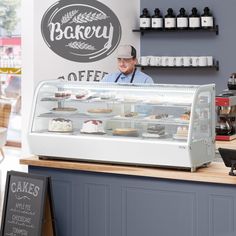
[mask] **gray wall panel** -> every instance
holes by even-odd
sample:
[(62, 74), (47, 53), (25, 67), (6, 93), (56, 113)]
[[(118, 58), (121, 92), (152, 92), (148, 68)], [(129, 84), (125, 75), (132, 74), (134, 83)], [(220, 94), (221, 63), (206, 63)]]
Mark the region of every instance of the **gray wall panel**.
[[(72, 185), (71, 181), (60, 179), (54, 179), (52, 182), (53, 189), (54, 203), (56, 206), (60, 205), (60, 207), (56, 207), (55, 210), (56, 222), (68, 222), (68, 224), (57, 224), (58, 232), (59, 232), (58, 236), (68, 235), (68, 236), (72, 235), (72, 230), (73, 226), (72, 222), (72, 198)], [(64, 234), (59, 233), (64, 231)]]
[(209, 197), (209, 215), (210, 219), (209, 230), (211, 236), (213, 236), (230, 235), (235, 229), (235, 224), (234, 220), (235, 220), (234, 204), (234, 200), (235, 200), (232, 196), (222, 195), (216, 195), (214, 194)]
[(110, 235), (110, 195), (109, 186), (104, 185), (100, 184), (90, 183), (86, 183), (84, 187), (85, 187), (84, 198), (84, 207), (85, 229), (85, 236), (91, 236), (95, 235), (108, 236)]
[(129, 236), (133, 235), (140, 236), (146, 235), (151, 236), (156, 236), (156, 232), (162, 232), (163, 235), (168, 236), (176, 235), (187, 236), (196, 236), (196, 197), (194, 192), (190, 193), (181, 191), (164, 190), (143, 188), (130, 188), (123, 189), (124, 195), (124, 201), (122, 205), (123, 211), (123, 219), (124, 229), (123, 236)]

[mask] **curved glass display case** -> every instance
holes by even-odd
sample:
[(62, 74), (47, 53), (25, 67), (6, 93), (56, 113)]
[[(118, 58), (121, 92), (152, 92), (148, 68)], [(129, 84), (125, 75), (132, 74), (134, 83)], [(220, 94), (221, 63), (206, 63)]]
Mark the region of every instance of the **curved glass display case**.
[(167, 167), (188, 168), (192, 171), (201, 166), (211, 162), (215, 154), (215, 107), (214, 103), (215, 93), (215, 88), (213, 84), (205, 85), (167, 85), (161, 84), (155, 85), (71, 82), (58, 80), (42, 81), (36, 89), (29, 130), (29, 143), (32, 153), (43, 158), (53, 158), (76, 159), (82, 161), (111, 162), (127, 164), (163, 166)]

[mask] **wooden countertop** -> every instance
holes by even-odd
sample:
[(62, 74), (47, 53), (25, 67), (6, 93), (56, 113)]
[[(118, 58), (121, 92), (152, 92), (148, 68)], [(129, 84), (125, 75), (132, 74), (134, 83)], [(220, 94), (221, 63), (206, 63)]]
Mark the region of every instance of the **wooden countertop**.
[(216, 149), (220, 148), (218, 147), (232, 149), (236, 149), (236, 138), (235, 140), (229, 141), (216, 141)]
[(20, 164), (43, 167), (63, 169), (74, 170), (87, 171), (103, 173), (108, 173), (126, 175), (141, 176), (157, 178), (171, 179), (189, 181), (205, 182), (209, 183), (232, 184), (236, 184), (236, 176), (229, 176), (228, 173), (230, 169), (225, 167), (223, 162), (215, 162), (211, 163), (208, 167), (199, 168), (196, 172), (192, 172), (180, 170), (176, 170), (152, 167), (137, 167), (116, 165), (106, 164), (100, 164), (90, 163), (78, 162), (51, 160), (40, 160), (37, 156), (33, 156), (29, 158), (25, 158), (20, 160)]

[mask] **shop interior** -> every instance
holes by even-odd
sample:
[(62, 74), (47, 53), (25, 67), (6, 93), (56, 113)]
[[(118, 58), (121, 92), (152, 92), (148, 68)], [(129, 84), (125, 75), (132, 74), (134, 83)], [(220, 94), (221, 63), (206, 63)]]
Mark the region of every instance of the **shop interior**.
[[(52, 131), (52, 134), (55, 130), (49, 130), (48, 123), (42, 128), (48, 115), (54, 108), (50, 107), (50, 111), (48, 107), (51, 101), (59, 103), (57, 109), (63, 107), (63, 102), (61, 100), (52, 100), (56, 98), (43, 97), (44, 94), (50, 94), (51, 91), (55, 92), (50, 88), (54, 86), (54, 82), (46, 82), (38, 87), (36, 86), (40, 83), (37, 81), (43, 77), (45, 71), (42, 70), (52, 65), (49, 63), (47, 65), (42, 65), (39, 63), (42, 59), (46, 61), (58, 56), (53, 53), (45, 59), (42, 50), (42, 56), (40, 51), (43, 43), (41, 41), (38, 48), (34, 48), (34, 52), (37, 52), (38, 58), (33, 58), (31, 50), (33, 48), (33, 42), (30, 41), (27, 46), (23, 46), (22, 38), (25, 37), (26, 40), (30, 39), (29, 34), (26, 33), (26, 29), (21, 29), (21, 1), (15, 0), (16, 4), (12, 11), (15, 11), (18, 20), (16, 21), (13, 29), (9, 29), (3, 24), (6, 11), (5, 6), (0, 3), (0, 222), (2, 209), (6, 176), (8, 170), (16, 170), (16, 171), (29, 172), (34, 174), (52, 175), (57, 181), (55, 193), (57, 194), (56, 203), (59, 203), (58, 197), (60, 195), (60, 188), (64, 188), (62, 197), (68, 210), (63, 216), (63, 208), (57, 208), (57, 210), (60, 213), (60, 220), (63, 219), (63, 222), (68, 222), (64, 228), (64, 225), (59, 227), (64, 232), (69, 232), (68, 235), (73, 235), (70, 228), (65, 228), (70, 225), (72, 211), (75, 216), (74, 209), (71, 208), (72, 203), (68, 199), (74, 199), (79, 196), (80, 201), (75, 209), (81, 207), (82, 202), (87, 204), (86, 207), (83, 208), (84, 212), (88, 209), (85, 209), (91, 202), (94, 208), (92, 210), (88, 207), (89, 211), (88, 216), (86, 212), (83, 216), (79, 212), (81, 219), (92, 224), (94, 227), (91, 235), (96, 235), (94, 233), (97, 226), (99, 232), (110, 232), (105, 222), (110, 223), (107, 211), (114, 212), (120, 207), (118, 211), (120, 219), (118, 221), (118, 224), (122, 225), (122, 233), (132, 232), (130, 235), (135, 235), (136, 232), (138, 236), (140, 232), (134, 230), (126, 225), (127, 228), (125, 230), (122, 222), (128, 219), (133, 225), (142, 220), (146, 220), (138, 215), (133, 219), (134, 212), (132, 207), (129, 209), (124, 208), (128, 206), (141, 206), (142, 197), (149, 199), (154, 202), (157, 195), (154, 193), (157, 188), (154, 182), (149, 182), (149, 178), (164, 178), (161, 186), (165, 186), (165, 177), (167, 182), (171, 179), (176, 180), (184, 185), (179, 188), (185, 189), (185, 177), (179, 175), (176, 169), (168, 178), (162, 170), (156, 175), (153, 170), (147, 172), (143, 166), (146, 164), (141, 161), (143, 152), (136, 153), (140, 162), (135, 163), (133, 167), (130, 167), (132, 160), (126, 162), (125, 157), (112, 171), (113, 164), (108, 161), (108, 164), (112, 164), (107, 168), (106, 161), (108, 160), (105, 158), (101, 161), (101, 166), (96, 165), (96, 158), (91, 158), (92, 162), (91, 166), (87, 165), (90, 159), (82, 160), (86, 163), (70, 164), (75, 156), (83, 155), (83, 146), (89, 146), (89, 139), (83, 143), (77, 146), (78, 150), (70, 151), (72, 157), (69, 154), (67, 158), (70, 160), (62, 168), (56, 161), (52, 164), (52, 167), (44, 169), (44, 166), (40, 166), (39, 162), (48, 164), (47, 159), (38, 160), (34, 163), (31, 159), (28, 161), (21, 156), (26, 154), (29, 155), (29, 144), (27, 139), (29, 122), (31, 126), (30, 134), (33, 141), (30, 143), (32, 150), (40, 156), (47, 156), (47, 151), (52, 156), (52, 153), (56, 153), (58, 158), (66, 155), (64, 145), (72, 147), (77, 145), (77, 140), (68, 138), (61, 142), (61, 136), (55, 138), (55, 142), (51, 142), (50, 138), (48, 139), (50, 146), (39, 152), (38, 143), (43, 142), (43, 134), (41, 139), (36, 136), (44, 132), (41, 130), (48, 129), (47, 132)], [(205, 160), (204, 167), (207, 167), (210, 162), (213, 161), (215, 166), (216, 162), (216, 171), (219, 163), (223, 165), (223, 160), (218, 151), (218, 148), (224, 147), (224, 148), (235, 149), (236, 144), (236, 99), (230, 100), (230, 103), (223, 104), (222, 97), (236, 96), (235, 92), (230, 93), (228, 91), (236, 85), (236, 64), (234, 58), (236, 54), (234, 46), (235, 32), (232, 32), (232, 27), (226, 27), (232, 19), (228, 16), (234, 14), (234, 7), (236, 7), (236, 3), (230, 0), (227, 4), (219, 1), (209, 0), (195, 5), (201, 14), (206, 4), (214, 14), (214, 26), (210, 29), (200, 31), (194, 30), (189, 32), (182, 29), (179, 33), (178, 30), (160, 31), (158, 38), (152, 30), (139, 27), (139, 25), (130, 30), (130, 33), (140, 36), (140, 51), (139, 52), (138, 68), (151, 76), (156, 84), (166, 84), (167, 88), (164, 87), (170, 93), (168, 102), (172, 99), (172, 91), (167, 89), (169, 84), (178, 84), (177, 94), (182, 94), (183, 97), (179, 95), (173, 97), (179, 99), (179, 107), (185, 106), (183, 101), (186, 92), (186, 98), (190, 93), (191, 85), (215, 84), (207, 90), (205, 88), (195, 88), (203, 91), (201, 95), (198, 95), (199, 102), (192, 102), (194, 109), (199, 109), (201, 111), (196, 112), (192, 119), (195, 119), (196, 122), (193, 121), (193, 125), (202, 119), (208, 119), (208, 124), (204, 126), (199, 125), (195, 131), (199, 129), (196, 135), (190, 140), (194, 142), (199, 133), (206, 136), (205, 142), (212, 142), (206, 139), (211, 137), (212, 134), (209, 127), (214, 123), (216, 132), (216, 139), (214, 138), (213, 144), (209, 144), (208, 147), (214, 144), (214, 156), (212, 160), (209, 153), (211, 152), (210, 148), (206, 152), (209, 159)], [(192, 176), (187, 174), (190, 181), (197, 181), (196, 189), (189, 184), (187, 192), (183, 192), (187, 200), (186, 204), (190, 206), (183, 215), (183, 218), (188, 215), (193, 217), (192, 222), (199, 220), (201, 224), (200, 216), (195, 216), (193, 212), (187, 211), (192, 208), (192, 202), (199, 198), (201, 200), (204, 194), (197, 195), (196, 193), (201, 188), (200, 192), (207, 187), (204, 184), (210, 183), (209, 186), (212, 187), (212, 183), (220, 184), (219, 186), (224, 188), (224, 177), (221, 181), (218, 175), (214, 181), (214, 173), (210, 177), (204, 168), (202, 172), (200, 171), (200, 178), (202, 178), (198, 187), (198, 180), (195, 179), (194, 174), (202, 164), (191, 169)], [(109, 100), (114, 94), (104, 86), (101, 89), (93, 88), (92, 86), (88, 89), (87, 85), (82, 83), (81, 88), (78, 88), (77, 85), (65, 85), (65, 91), (72, 91), (72, 94), (68, 94), (71, 100), (71, 106), (77, 106), (76, 103), (78, 99), (76, 99), (77, 91), (86, 90), (93, 91), (94, 93), (89, 94), (92, 100), (95, 93), (106, 95), (109, 94)], [(140, 1), (140, 15), (149, 14), (151, 17), (154, 14), (158, 15), (160, 12), (156, 11), (156, 1), (152, 0), (151, 1), (142, 0)], [(181, 4), (176, 1), (170, 0), (169, 1), (161, 0), (158, 2), (163, 17), (168, 14), (169, 2), (177, 15)], [(33, 121), (29, 121), (29, 114), (32, 107), (32, 98), (35, 92), (37, 99), (34, 101), (34, 105), (41, 106), (49, 111), (42, 119), (45, 118), (42, 125), (40, 119), (35, 119), (37, 114), (39, 118), (41, 114), (38, 107), (34, 110)], [(216, 117), (215, 124), (210, 118), (213, 117), (210, 105), (207, 111), (201, 108), (203, 106), (207, 96), (208, 105), (213, 101), (217, 108), (214, 111)], [(182, 192), (173, 191), (171, 189), (177, 187), (171, 182), (164, 191), (170, 192), (184, 205), (185, 203), (180, 200)], [(213, 206), (215, 202), (226, 201), (221, 199), (221, 188), (217, 193), (215, 199), (208, 203), (204, 202), (205, 205), (213, 212)], [(182, 5), (186, 8), (189, 14), (194, 4), (193, 1), (182, 0)], [(111, 198), (116, 199), (119, 202), (117, 206), (113, 207), (106, 202), (111, 191)], [(169, 139), (176, 141), (173, 136), (175, 135), (173, 129), (176, 129), (176, 123), (173, 124), (171, 122), (166, 124), (174, 127), (169, 129), (166, 136), (168, 136), (172, 131), (173, 137)], [(128, 107), (129, 114), (133, 115), (138, 112), (129, 104), (122, 111), (125, 114), (125, 109)], [(83, 194), (76, 191), (73, 192), (71, 186), (76, 186), (77, 182), (79, 187), (83, 186)], [(92, 213), (101, 211), (103, 214), (101, 221), (95, 222), (94, 218), (98, 219), (95, 213), (95, 216)], [(114, 124), (119, 124), (119, 117), (115, 121), (107, 122), (109, 124), (105, 127), (111, 130)], [(125, 155), (125, 146), (118, 146), (120, 153), (115, 153), (114, 156)], [(228, 172), (226, 172), (227, 178), (225, 178), (226, 186), (230, 188), (234, 182), (229, 179)], [(83, 232), (87, 232), (89, 236), (89, 225), (82, 226), (82, 223), (78, 225), (85, 230)], [(78, 127), (76, 129), (82, 131), (84, 123), (80, 121), (76, 124)], [(177, 115), (190, 115), (190, 110), (184, 108), (185, 110)], [(123, 175), (128, 184), (121, 189), (123, 179), (118, 177)], [(85, 113), (90, 110), (84, 104), (79, 107)], [(150, 100), (148, 96), (154, 91), (144, 91), (144, 94), (147, 98), (145, 101)], [(95, 197), (97, 192), (102, 210), (97, 205)], [(97, 142), (104, 151), (107, 146), (99, 140)], [(91, 152), (95, 156), (100, 155), (95, 146)], [(183, 150), (181, 150), (183, 154), (185, 150), (189, 154), (191, 150), (187, 150), (183, 143), (180, 145)], [(195, 232), (197, 226), (190, 225), (191, 230), (182, 232)], [(109, 159), (116, 147), (110, 142), (112, 148), (108, 158)], [(73, 179), (73, 170), (76, 173), (77, 170), (82, 172)], [(121, 95), (123, 93), (127, 97), (128, 92), (121, 87)], [(29, 23), (30, 33), (34, 32), (34, 26)], [(158, 60), (167, 61), (166, 65), (158, 64)], [(23, 61), (29, 67), (23, 72)], [(197, 66), (190, 65), (190, 61), (196, 60)], [(176, 65), (178, 58), (181, 58), (181, 66)], [(222, 17), (223, 11), (229, 13), (227, 17)], [(164, 104), (162, 112), (165, 115), (166, 110), (168, 110)], [(26, 60), (23, 60), (23, 48), (27, 48), (24, 57)], [(149, 210), (154, 216), (157, 213), (149, 207)], [(72, 121), (74, 113), (71, 117), (67, 114), (65, 115), (68, 120), (70, 118)], [(161, 193), (161, 200), (165, 199), (164, 195), (162, 196), (162, 190), (158, 190)], [(222, 204), (230, 209), (228, 202)], [(73, 229), (78, 230), (73, 220)], [(23, 78), (34, 78), (26, 82)], [(29, 14), (28, 18), (38, 19)], [(118, 106), (112, 109), (109, 107), (109, 102), (107, 107), (114, 111)], [(107, 134), (102, 130), (99, 135)], [(135, 176), (134, 179), (130, 179), (127, 176)], [(64, 183), (61, 176), (66, 176)], [(178, 129), (183, 127), (181, 121)], [(26, 4), (24, 4), (23, 10), (27, 9)], [(28, 7), (35, 10), (33, 3), (32, 6)], [(115, 186), (112, 191), (109, 188), (114, 185)], [(145, 227), (149, 227), (149, 223), (145, 223)], [(216, 233), (211, 235), (224, 236)], [(203, 61), (201, 66), (199, 63), (202, 58)], [(67, 59), (65, 65), (70, 65)], [(184, 85), (190, 85), (184, 90)], [(159, 152), (162, 152), (162, 147), (159, 147)], [(137, 172), (137, 182), (134, 172)], [(111, 175), (111, 180), (105, 179)], [(144, 209), (144, 214), (150, 214)], [(130, 218), (129, 211), (132, 212), (132, 217)], [(139, 91), (134, 95), (140, 96)], [(43, 101), (49, 102), (44, 106)], [(26, 23), (26, 17), (24, 18), (24, 26)], [(109, 120), (109, 116), (105, 117), (105, 120)], [(125, 103), (125, 99), (121, 101), (122, 104)], [(109, 133), (110, 136), (115, 135), (111, 132)], [(141, 164), (142, 167), (139, 169), (138, 164)], [(222, 170), (220, 169), (220, 174), (223, 176)], [(95, 171), (90, 175), (90, 170)], [(172, 63), (171, 60), (174, 58), (175, 62)], [(51, 115), (56, 117), (58, 113)], [(171, 114), (170, 117), (173, 118), (175, 115)], [(122, 128), (126, 128), (127, 119), (125, 125)], [(173, 210), (174, 204), (170, 204)], [(216, 219), (216, 223), (222, 219)], [(168, 160), (165, 165), (169, 166)], [(135, 199), (134, 204), (132, 203), (132, 199)], [(104, 229), (98, 228), (103, 225)], [(184, 64), (185, 59), (187, 60), (186, 65)], [(148, 9), (148, 13), (143, 9)], [(34, 62), (38, 67), (34, 67)], [(217, 95), (212, 98), (212, 94)], [(129, 99), (134, 97), (129, 95)], [(96, 140), (99, 136), (94, 136)], [(127, 166), (120, 165), (126, 163)], [(204, 212), (204, 207), (200, 211)], [(196, 146), (195, 152), (199, 146)], [(202, 151), (199, 147), (199, 153)], [(35, 42), (39, 42), (34, 38)], [(90, 120), (92, 124), (95, 122)], [(101, 154), (105, 156), (105, 152)], [(148, 187), (145, 189), (146, 183)], [(126, 214), (121, 211), (126, 211)], [(215, 140), (217, 140), (215, 147)], [(39, 89), (35, 91), (35, 88)], [(146, 103), (153, 105), (152, 103)], [(204, 127), (208, 127), (204, 130)], [(130, 142), (130, 145), (134, 145)], [(154, 149), (150, 148), (154, 152)], [(80, 179), (80, 175), (83, 177)], [(76, 197), (72, 194), (76, 194)], [(227, 199), (231, 203), (231, 200)], [(185, 220), (189, 222), (187, 218)], [(211, 219), (205, 219), (210, 221)], [(195, 218), (200, 217), (196, 220)]]

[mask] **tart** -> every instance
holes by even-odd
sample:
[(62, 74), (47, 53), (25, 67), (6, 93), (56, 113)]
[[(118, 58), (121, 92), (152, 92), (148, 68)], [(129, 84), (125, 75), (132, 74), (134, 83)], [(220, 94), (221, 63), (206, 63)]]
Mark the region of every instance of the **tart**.
[(58, 108), (53, 108), (52, 111), (56, 111), (61, 112), (59, 111), (64, 112), (72, 112), (77, 111), (77, 109), (73, 107), (62, 107), (60, 108), (56, 107)]
[(138, 130), (133, 128), (118, 128), (113, 130), (113, 135), (124, 136), (130, 136), (137, 137), (138, 135)]
[(112, 111), (112, 109), (96, 108), (98, 109), (90, 109), (86, 112), (93, 113), (111, 113)]

